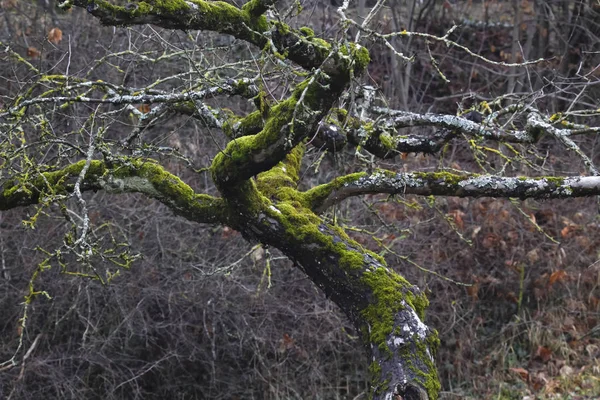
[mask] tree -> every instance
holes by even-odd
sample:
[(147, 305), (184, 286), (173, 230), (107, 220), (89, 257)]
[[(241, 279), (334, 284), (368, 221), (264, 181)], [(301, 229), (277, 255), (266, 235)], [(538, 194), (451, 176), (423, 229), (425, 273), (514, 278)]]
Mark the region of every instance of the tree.
[[(287, 20), (301, 11), (266, 0), (252, 0), (239, 7), (225, 2), (193, 0), (145, 1), (68, 0), (59, 3), (60, 8), (81, 7), (106, 26), (152, 25), (169, 30), (216, 32), (236, 39), (236, 50), (249, 53), (253, 64), (238, 63), (199, 71), (194, 49), (165, 50), (163, 58), (187, 60), (190, 70), (168, 71), (164, 78), (138, 85), (126, 76), (120, 83), (91, 78), (95, 67), (81, 76), (70, 73), (51, 75), (8, 48), (16, 66), (28, 69), (29, 77), (22, 94), (1, 106), (2, 160), (0, 211), (35, 205), (35, 213), (27, 223), (33, 226), (38, 216), (56, 206), (72, 226), (61, 247), (50, 253), (31, 279), (24, 307), (43, 294), (35, 279), (53, 263), (65, 268), (69, 257), (85, 270), (72, 273), (109, 282), (114, 274), (98, 271), (91, 260), (96, 254), (124, 268), (136, 260), (128, 251), (118, 252), (118, 240), (108, 249), (94, 241), (97, 222), (89, 213), (85, 192), (140, 193), (165, 205), (175, 214), (196, 223), (223, 225), (240, 232), (250, 242), (278, 249), (309, 277), (348, 317), (369, 354), (372, 398), (436, 399), (441, 391), (434, 360), (439, 341), (436, 330), (424, 324), (428, 297), (387, 263), (382, 256), (362, 246), (325, 213), (347, 199), (370, 194), (551, 199), (600, 195), (600, 178), (592, 160), (573, 139), (577, 135), (598, 133), (600, 128), (569, 120), (573, 115), (584, 118), (596, 114), (569, 107), (564, 114), (547, 115), (530, 95), (493, 105), (482, 103), (477, 110), (459, 115), (420, 113), (394, 109), (377, 101), (376, 90), (363, 79), (372, 57), (366, 43), (391, 47), (398, 38), (432, 41), (460, 49), (476, 59), (503, 68), (522, 68), (538, 62), (514, 63), (488, 60), (453, 41), (452, 31), (440, 36), (403, 30), (384, 34), (370, 27), (385, 2), (377, 2), (360, 23), (351, 16), (347, 0), (338, 9), (340, 29), (335, 39), (322, 39), (309, 27), (294, 28)], [(508, 163), (515, 144), (536, 144), (543, 137), (551, 137), (579, 156), (588, 168), (588, 176), (510, 176), (506, 173), (478, 174), (446, 169), (430, 172), (400, 172), (374, 164), (368, 157), (391, 159), (405, 153), (435, 154), (459, 138), (465, 138), (475, 150), (494, 152)], [(205, 168), (196, 168), (196, 162), (186, 155), (186, 142), (173, 147), (151, 145), (148, 138), (174, 115), (185, 115), (200, 122), (209, 136), (218, 128), (228, 139)], [(365, 170), (336, 176), (306, 189), (302, 189), (302, 166), (309, 145), (337, 154), (350, 145), (354, 145)], [(201, 192), (182, 180), (161, 157), (166, 152), (175, 155), (199, 174), (208, 174), (219, 193)], [(255, 109), (234, 111), (209, 102), (220, 96), (237, 96), (252, 100)], [(399, 129), (434, 126), (434, 133), (423, 130), (401, 135)], [(431, 65), (439, 77), (446, 78), (431, 55)], [(111, 127), (122, 118), (130, 119), (125, 127)], [(505, 146), (500, 151), (485, 146), (487, 142)], [(75, 205), (80, 213), (76, 219), (70, 209)], [(148, 62), (142, 50), (134, 55)], [(134, 54), (125, 50), (110, 56)], [(393, 56), (405, 57), (394, 49)], [(237, 45), (242, 41), (252, 49)], [(157, 65), (159, 57), (148, 61)]]

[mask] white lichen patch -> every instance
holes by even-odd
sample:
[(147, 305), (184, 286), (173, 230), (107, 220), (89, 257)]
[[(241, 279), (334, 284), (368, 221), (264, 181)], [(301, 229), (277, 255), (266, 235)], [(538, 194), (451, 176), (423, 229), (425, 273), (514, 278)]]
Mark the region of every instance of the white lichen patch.
[(270, 205), (269, 208), (273, 211), (279, 214), (282, 214), (281, 211), (274, 206), (272, 205)]
[(189, 8), (194, 10), (198, 10), (198, 6), (194, 3), (189, 1), (184, 2), (187, 4)]
[(137, 192), (146, 194), (150, 196), (156, 197), (160, 196), (160, 192), (157, 191), (149, 180), (145, 178), (136, 176), (118, 178), (110, 176), (105, 180), (101, 180), (100, 184), (106, 191), (114, 193), (131, 192)]
[(402, 345), (406, 342), (404, 338), (400, 337), (395, 337), (392, 339), (388, 340), (388, 343), (387, 343), (389, 347), (398, 347)]
[(414, 335), (417, 335), (421, 340), (425, 340), (427, 335), (428, 329), (426, 325), (422, 322), (417, 314), (414, 309), (406, 304), (406, 302), (402, 301), (402, 304), (405, 308), (411, 315), (411, 320), (412, 324), (403, 326), (408, 327), (409, 331), (407, 333), (410, 338)]

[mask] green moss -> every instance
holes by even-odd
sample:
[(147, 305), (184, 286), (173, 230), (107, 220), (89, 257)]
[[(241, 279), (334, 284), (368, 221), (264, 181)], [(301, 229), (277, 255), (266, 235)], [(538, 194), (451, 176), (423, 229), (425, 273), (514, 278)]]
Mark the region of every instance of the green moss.
[(359, 172), (336, 178), (331, 182), (314, 187), (303, 193), (304, 203), (306, 206), (314, 210), (320, 207), (321, 204), (336, 190), (342, 187), (347, 183), (354, 182), (360, 178), (368, 174), (365, 172)]
[(549, 118), (550, 122), (555, 122), (563, 118), (563, 114), (559, 112), (554, 114)]
[(310, 38), (314, 37), (315, 35), (314, 30), (308, 27), (302, 27), (298, 29), (305, 37)]
[[(428, 395), (429, 399), (434, 400), (438, 398), (441, 387), (435, 364), (432, 360), (440, 344), (437, 331), (433, 330), (425, 341), (415, 340), (416, 351), (407, 346), (401, 350), (405, 352), (400, 356), (406, 360), (416, 359), (422, 362), (425, 368), (419, 368), (410, 363), (408, 365), (409, 369), (416, 375), (418, 383), (424, 388)], [(431, 353), (431, 357), (428, 353), (428, 349)]]
[(358, 74), (365, 70), (370, 62), (370, 55), (368, 50), (364, 47), (351, 42), (352, 54), (355, 60), (355, 73)]
[(269, 110), (270, 110), (270, 106), (266, 98), (267, 96), (265, 92), (261, 91), (258, 95), (253, 98), (255, 105), (263, 118), (268, 118)]
[[(393, 277), (391, 281), (385, 276), (385, 271), (381, 271), (376, 278), (370, 277), (369, 282), (374, 283), (378, 281), (377, 285), (387, 286), (387, 290), (378, 289), (375, 298), (380, 301), (387, 298), (386, 304), (379, 304), (380, 310), (371, 309), (366, 313), (373, 313), (366, 318), (376, 321), (376, 326), (370, 321), (371, 340), (379, 341), (378, 346), (379, 350), (390, 355), (390, 351), (384, 340), (391, 334), (395, 316), (402, 307), (402, 297), (407, 305), (413, 306), (422, 319), (422, 311), (427, 304), (425, 297), (421, 295), (416, 296), (407, 290), (408, 283), (400, 277)], [(407, 366), (415, 377), (416, 383), (424, 388), (430, 399), (437, 399), (441, 387), (433, 359), (439, 345), (437, 331), (433, 331), (423, 340), (415, 336), (413, 343), (416, 345), (401, 347), (399, 356), (407, 362)], [(377, 389), (381, 388), (385, 389), (389, 388), (389, 380), (382, 376), (381, 366), (375, 360), (369, 367), (371, 381)], [(418, 360), (421, 367), (417, 367), (414, 360)]]
[[(98, 14), (104, 14), (118, 20), (124, 21), (149, 15), (155, 15), (162, 19), (176, 21), (176, 17), (182, 17), (193, 7), (195, 11), (192, 15), (192, 20), (181, 26), (182, 28), (189, 25), (195, 26), (199, 29), (209, 29), (235, 35), (244, 40), (248, 40), (253, 43), (263, 45), (267, 42), (261, 35), (254, 32), (266, 32), (270, 27), (265, 17), (260, 15), (260, 1), (252, 1), (241, 9), (223, 1), (183, 0), (149, 0), (136, 3), (128, 3), (122, 7), (105, 0), (94, 0), (95, 9), (101, 10)], [(173, 21), (174, 28), (178, 25)], [(253, 32), (249, 31), (246, 27), (250, 28)]]
[[(300, 168), (305, 149), (305, 145), (301, 143), (294, 148), (291, 152), (287, 154), (284, 160), (273, 168), (258, 175), (257, 180), (257, 188), (267, 197), (282, 200), (290, 199), (299, 200), (301, 196), (299, 192), (295, 191), (299, 178)], [(284, 193), (281, 189), (288, 189)], [(284, 194), (283, 198), (280, 194)]]
[(379, 379), (381, 376), (382, 370), (380, 365), (377, 361), (373, 361), (369, 366), (368, 370), (370, 376), (372, 380)]
[[(284, 127), (292, 122), (298, 101), (302, 96), (304, 107), (315, 110), (321, 110), (324, 97), (333, 95), (326, 89), (322, 88), (318, 82), (314, 82), (309, 86), (310, 78), (298, 84), (289, 98), (270, 108), (267, 119), (261, 132), (255, 135), (243, 137), (230, 142), (225, 150), (219, 153), (213, 160), (211, 170), (216, 183), (230, 184), (247, 178), (274, 166), (286, 155), (289, 149), (284, 146), (280, 148), (281, 153), (267, 157), (264, 150), (283, 140), (290, 146), (295, 146), (299, 140), (303, 139), (303, 130), (291, 131), (286, 139), (282, 137)], [(257, 116), (255, 113), (248, 123), (256, 123)], [(248, 165), (255, 168), (249, 170)], [(300, 125), (302, 121), (295, 121)]]
[[(261, 153), (268, 147), (280, 138), (280, 129), (291, 120), (297, 100), (293, 95), (286, 100), (271, 108), (269, 118), (265, 124), (263, 129), (259, 134), (241, 137), (229, 143), (226, 149), (218, 154), (213, 160), (211, 168), (216, 181), (225, 183), (229, 181), (233, 182), (241, 180), (239, 176), (229, 176), (228, 173), (246, 173), (250, 172), (251, 176), (261, 171), (246, 171), (241, 169), (252, 161), (268, 164), (270, 160), (264, 159), (258, 159), (254, 156)], [(249, 122), (256, 123), (256, 113)], [(245, 175), (243, 179), (248, 179)]]
[(242, 118), (235, 117), (232, 112), (223, 124), (222, 129), (226, 136), (232, 139), (243, 136), (254, 135), (261, 131), (264, 127), (264, 121), (260, 111), (255, 111)]
[(248, 2), (242, 7), (243, 11), (248, 13), (250, 16), (255, 17), (259, 16), (263, 14), (267, 11), (267, 7), (265, 7), (265, 1), (263, 0), (252, 0)]
[(544, 179), (549, 183), (553, 184), (557, 186), (562, 186), (564, 183), (564, 178), (559, 177), (547, 176), (540, 179)]
[(382, 375), (382, 369), (377, 361), (373, 361), (369, 366), (368, 370), (370, 379), (371, 382), (376, 385), (375, 390), (375, 394), (380, 395), (389, 389), (389, 385), (390, 381), (389, 379), (385, 379)]
[(328, 53), (331, 49), (331, 44), (325, 40), (316, 37), (312, 37), (311, 39), (310, 37), (310, 43), (315, 45), (326, 51)]
[(320, 241), (316, 238), (324, 238), (324, 236), (318, 229), (318, 225), (322, 222), (320, 218), (308, 210), (299, 207), (293, 202), (284, 201), (276, 204), (276, 208), (280, 210), (286, 217), (282, 220), (286, 234), (290, 235), (300, 240), (308, 239)]
[(390, 150), (394, 150), (396, 147), (393, 137), (387, 132), (383, 131), (379, 136), (380, 141), (386, 149)]
[[(72, 186), (72, 180), (67, 183), (67, 179), (77, 177), (86, 164), (86, 160), (82, 160), (57, 171), (43, 172), (35, 178), (27, 174), (15, 178), (10, 182), (6, 182), (3, 186), (6, 188), (0, 194), (0, 209), (8, 209), (26, 203), (31, 204), (36, 203), (43, 194), (48, 194), (52, 195), (65, 194)], [(86, 175), (87, 182), (95, 182), (106, 170), (105, 165), (102, 161), (96, 160), (92, 160), (89, 164)]]
[(448, 172), (443, 171), (439, 172), (414, 172), (415, 177), (421, 179), (429, 181), (442, 181), (450, 185), (456, 185), (466, 179), (476, 176), (477, 175), (472, 174), (468, 176), (463, 176), (455, 174)]
[[(367, 253), (372, 257), (383, 263), (381, 257), (362, 248), (361, 245), (349, 238), (342, 228), (331, 226), (327, 227), (336, 233), (333, 235), (324, 233), (318, 228), (324, 224), (321, 218), (308, 209), (303, 206), (302, 202), (294, 200), (276, 202), (275, 206), (279, 211), (283, 213), (283, 218), (279, 215), (275, 215), (283, 224), (286, 234), (306, 243), (319, 243), (324, 255), (328, 256), (332, 254), (337, 255), (337, 263), (340, 268), (348, 273), (359, 271), (364, 269), (366, 264), (365, 255)], [(314, 257), (320, 257), (316, 252)], [(330, 264), (330, 259), (326, 261)], [(333, 238), (337, 235), (337, 239)]]
[(357, 251), (351, 250), (353, 251), (348, 251), (344, 245), (338, 245), (339, 250), (342, 254), (339, 260), (340, 265), (344, 266), (348, 270), (358, 270), (364, 268), (365, 262), (365, 258), (363, 254)]
[(373, 298), (371, 302), (362, 312), (363, 317), (365, 318), (371, 329), (370, 338), (371, 342), (379, 347), (380, 351), (389, 352), (389, 349), (386, 343), (386, 338), (392, 333), (394, 325), (394, 319), (398, 312), (404, 308), (405, 304), (413, 308), (422, 321), (424, 318), (425, 310), (428, 305), (428, 301), (424, 294), (415, 294), (412, 290), (412, 285), (401, 276), (386, 268), (378, 268), (373, 271), (367, 271), (363, 274), (362, 281), (369, 287), (373, 294)]

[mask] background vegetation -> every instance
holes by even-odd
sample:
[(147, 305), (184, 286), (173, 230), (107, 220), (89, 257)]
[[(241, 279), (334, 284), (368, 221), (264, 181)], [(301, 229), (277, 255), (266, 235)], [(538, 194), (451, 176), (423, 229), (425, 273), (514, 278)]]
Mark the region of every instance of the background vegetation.
[[(35, 283), (49, 294), (36, 296), (23, 323), (23, 299), (31, 278), (50, 251), (59, 247), (70, 227), (59, 209), (37, 215), (34, 209), (17, 209), (0, 213), (0, 360), (10, 360), (23, 337), (20, 365), (4, 364), (0, 374), (0, 398), (68, 398), (347, 399), (366, 398), (367, 371), (357, 337), (343, 316), (302, 273), (276, 251), (255, 246), (228, 228), (203, 227), (174, 216), (159, 204), (139, 195), (85, 194), (91, 217), (103, 222), (91, 233), (101, 251), (93, 257), (93, 265), (107, 276), (119, 272), (108, 284), (69, 274), (59, 268), (44, 270)], [(596, 398), (600, 393), (600, 271), (598, 199), (514, 202), (509, 200), (371, 196), (344, 202), (330, 217), (351, 230), (355, 240), (380, 253), (409, 280), (426, 290), (432, 302), (427, 323), (439, 330), (442, 343), (437, 360), (446, 398)], [(593, 1), (389, 1), (378, 22), (379, 32), (406, 30), (443, 36), (456, 23), (451, 39), (494, 61), (519, 61), (544, 58), (548, 61), (519, 69), (487, 64), (443, 43), (418, 37), (398, 38), (394, 46), (415, 61), (405, 64), (379, 42), (369, 46), (373, 59), (366, 83), (377, 87), (382, 104), (409, 111), (460, 114), (473, 109), (483, 114), (499, 97), (505, 103), (524, 95), (548, 112), (598, 109), (600, 7)], [(149, 26), (133, 28), (103, 28), (82, 9), (63, 13), (47, 3), (4, 0), (0, 12), (0, 45), (12, 49), (0, 54), (0, 103), (6, 103), (22, 92), (37, 70), (141, 86), (181, 73), (180, 77), (160, 83), (165, 87), (186, 87), (196, 78), (185, 75), (194, 61), (203, 65), (202, 78), (252, 76), (261, 60), (242, 43), (209, 33), (166, 31)], [(326, 181), (337, 173), (381, 165), (391, 170), (431, 170), (442, 167), (491, 173), (579, 175), (587, 171), (583, 162), (543, 137), (537, 145), (517, 147), (508, 160), (505, 148), (490, 148), (469, 139), (446, 146), (439, 154), (427, 156), (400, 155), (396, 160), (375, 162), (354, 156), (354, 148), (333, 154), (313, 146), (302, 173), (314, 183)], [(208, 177), (193, 172), (206, 166), (225, 142), (195, 119), (179, 116), (145, 134), (151, 142), (148, 152), (162, 153), (167, 166), (193, 186), (217, 193)], [(317, 36), (328, 38), (338, 33), (334, 2), (303, 1), (303, 13), (289, 16), (293, 26), (311, 26)], [(72, 130), (90, 110), (84, 105), (50, 115), (54, 129)], [(117, 140), (127, 134), (140, 115), (116, 108), (110, 134)], [(252, 110), (249, 102), (219, 97), (212, 102), (236, 111)], [(597, 162), (597, 137), (577, 137), (577, 142)], [(134, 260), (128, 272), (117, 266), (109, 248), (122, 247), (121, 260)], [(287, 91), (285, 73), (274, 70), (267, 82), (282, 81), (275, 94)], [(362, 1), (351, 11), (356, 19), (366, 16), (370, 3)], [(66, 265), (77, 264), (76, 255), (65, 255)]]

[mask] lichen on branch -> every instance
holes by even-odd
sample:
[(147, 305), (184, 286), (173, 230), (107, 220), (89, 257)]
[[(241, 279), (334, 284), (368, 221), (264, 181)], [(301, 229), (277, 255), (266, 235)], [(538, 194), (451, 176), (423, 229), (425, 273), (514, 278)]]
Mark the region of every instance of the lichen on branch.
[(303, 194), (306, 202), (317, 212), (322, 212), (331, 206), (340, 202), (349, 197), (369, 194), (382, 193), (403, 195), (412, 194), (427, 196), (432, 195), (470, 197), (531, 198), (543, 199), (558, 198), (583, 197), (600, 195), (600, 177), (594, 176), (559, 177), (551, 176), (529, 177), (503, 177), (488, 175), (467, 174), (463, 175), (444, 171), (438, 172), (423, 172), (399, 173), (383, 170), (379, 170), (373, 174), (357, 173), (336, 178), (330, 182), (313, 188)]
[[(128, 192), (144, 194), (165, 204), (175, 213), (197, 222), (216, 223), (225, 223), (227, 216), (222, 199), (204, 194), (198, 194), (178, 177), (168, 172), (161, 165), (150, 159), (131, 159), (111, 166), (101, 160), (91, 160), (81, 184), (81, 191), (90, 191), (105, 190), (111, 193), (123, 193)], [(67, 198), (72, 195), (75, 182), (87, 161), (83, 160), (59, 169), (41, 173), (36, 176), (17, 176), (3, 183), (0, 189), (0, 210), (6, 210), (22, 206), (44, 203)]]

